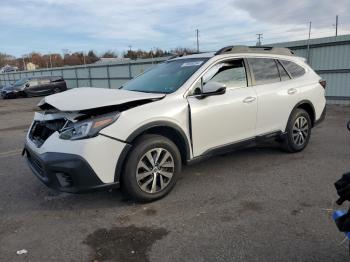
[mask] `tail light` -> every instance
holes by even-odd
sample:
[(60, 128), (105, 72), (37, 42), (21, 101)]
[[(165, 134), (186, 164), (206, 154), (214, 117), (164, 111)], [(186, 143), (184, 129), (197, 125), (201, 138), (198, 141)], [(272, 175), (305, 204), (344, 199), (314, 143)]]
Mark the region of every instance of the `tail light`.
[(325, 89), (326, 89), (326, 80), (320, 80), (319, 82), (321, 86)]

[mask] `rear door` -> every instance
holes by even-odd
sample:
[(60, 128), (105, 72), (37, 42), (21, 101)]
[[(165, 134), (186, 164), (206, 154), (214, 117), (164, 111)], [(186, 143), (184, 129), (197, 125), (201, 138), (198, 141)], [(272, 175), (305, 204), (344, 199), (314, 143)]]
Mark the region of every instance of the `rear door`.
[(258, 101), (257, 119), (256, 128), (256, 135), (262, 135), (280, 131), (284, 131), (290, 114), (292, 110), (299, 100), (298, 95), (300, 91), (298, 87), (284, 68), (279, 61), (271, 58), (249, 58), (248, 60), (253, 80), (254, 89), (257, 95)]
[(48, 78), (37, 78), (39, 79), (34, 79), (30, 80), (30, 86), (27, 91), (29, 93), (34, 96), (44, 95), (51, 94), (50, 83), (50, 79)]
[[(193, 95), (188, 96), (188, 102), (190, 106), (192, 138), (194, 156), (200, 155), (209, 151), (254, 137), (255, 133), (255, 127), (257, 106), (256, 95), (254, 89), (248, 85), (247, 75), (243, 59), (232, 59), (219, 62), (212, 66), (195, 85), (193, 91)], [(197, 90), (201, 88), (202, 83), (205, 84), (211, 81), (219, 82), (225, 84), (227, 88), (224, 94), (199, 98), (195, 96)]]

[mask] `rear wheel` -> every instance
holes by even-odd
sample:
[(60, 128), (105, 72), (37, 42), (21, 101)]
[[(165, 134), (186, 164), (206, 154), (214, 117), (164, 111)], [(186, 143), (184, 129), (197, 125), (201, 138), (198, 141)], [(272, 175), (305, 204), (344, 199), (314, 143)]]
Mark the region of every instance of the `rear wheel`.
[(293, 111), (288, 122), (286, 132), (286, 137), (283, 142), (283, 146), (286, 151), (291, 152), (298, 152), (303, 150), (307, 145), (309, 141), (311, 134), (312, 123), (309, 114), (305, 110), (298, 108)]
[(176, 145), (172, 141), (165, 137), (158, 135), (142, 135), (135, 143), (132, 150), (127, 158), (122, 179), (122, 187), (126, 192), (129, 195), (136, 200), (141, 201), (152, 201), (163, 197), (170, 192), (176, 183), (177, 177), (181, 170), (181, 158), (180, 153)]

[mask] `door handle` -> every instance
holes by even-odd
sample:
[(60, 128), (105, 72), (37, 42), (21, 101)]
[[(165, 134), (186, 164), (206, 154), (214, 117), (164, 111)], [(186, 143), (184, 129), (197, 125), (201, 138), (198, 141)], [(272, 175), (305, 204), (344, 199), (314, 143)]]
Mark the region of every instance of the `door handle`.
[(256, 99), (256, 97), (248, 96), (250, 97), (246, 97), (243, 101), (243, 103), (250, 103), (255, 101)]
[(288, 89), (287, 93), (290, 95), (295, 94), (297, 91), (297, 89), (293, 88), (289, 88), (291, 89)]

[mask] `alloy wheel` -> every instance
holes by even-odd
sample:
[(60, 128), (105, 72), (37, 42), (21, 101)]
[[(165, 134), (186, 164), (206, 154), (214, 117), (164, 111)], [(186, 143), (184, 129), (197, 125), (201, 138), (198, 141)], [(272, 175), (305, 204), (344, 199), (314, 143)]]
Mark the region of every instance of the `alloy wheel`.
[(309, 125), (307, 119), (303, 116), (299, 116), (295, 121), (292, 131), (293, 142), (298, 146), (302, 146), (306, 141), (309, 133)]
[(142, 191), (153, 194), (161, 191), (168, 186), (174, 174), (175, 170), (175, 165), (173, 157), (169, 151), (163, 148), (153, 148), (145, 153), (140, 159), (136, 171), (136, 177), (138, 185)]

